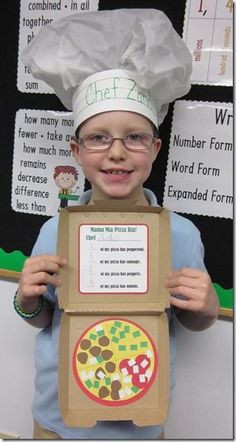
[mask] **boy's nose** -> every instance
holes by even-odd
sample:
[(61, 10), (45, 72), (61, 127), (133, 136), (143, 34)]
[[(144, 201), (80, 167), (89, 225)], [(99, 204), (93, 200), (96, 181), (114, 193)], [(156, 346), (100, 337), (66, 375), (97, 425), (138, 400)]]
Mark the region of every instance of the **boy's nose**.
[(112, 144), (109, 150), (108, 151), (109, 158), (118, 159), (125, 159), (127, 156), (127, 150), (124, 144), (124, 142), (123, 140), (118, 138), (119, 139), (114, 139)]

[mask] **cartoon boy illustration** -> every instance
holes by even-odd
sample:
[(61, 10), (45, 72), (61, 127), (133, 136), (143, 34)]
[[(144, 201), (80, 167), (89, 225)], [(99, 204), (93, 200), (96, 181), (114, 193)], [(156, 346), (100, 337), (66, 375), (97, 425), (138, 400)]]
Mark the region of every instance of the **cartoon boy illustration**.
[(59, 192), (58, 197), (60, 200), (60, 208), (63, 208), (68, 206), (68, 200), (71, 199), (78, 199), (78, 195), (72, 195), (72, 192), (73, 193), (71, 189), (75, 186), (78, 179), (78, 172), (75, 167), (71, 166), (56, 166), (54, 170), (54, 175), (53, 177), (56, 184), (59, 188)]

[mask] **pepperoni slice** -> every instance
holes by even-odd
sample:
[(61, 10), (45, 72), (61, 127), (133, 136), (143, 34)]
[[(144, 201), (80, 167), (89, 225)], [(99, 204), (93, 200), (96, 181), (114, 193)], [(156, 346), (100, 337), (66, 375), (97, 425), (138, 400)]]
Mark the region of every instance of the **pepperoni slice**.
[(135, 358), (135, 359), (137, 366), (138, 364), (139, 370), (139, 374), (145, 374), (147, 369), (150, 367), (151, 363), (151, 361), (149, 357), (143, 354), (139, 355)]
[(149, 381), (147, 377), (143, 374), (134, 374), (132, 377), (132, 381), (133, 385), (139, 388), (140, 389), (142, 389), (147, 386), (147, 385)]
[(125, 376), (129, 374), (132, 374), (131, 368), (128, 363), (129, 361), (129, 359), (124, 359), (120, 362), (119, 367), (119, 369), (121, 373)]

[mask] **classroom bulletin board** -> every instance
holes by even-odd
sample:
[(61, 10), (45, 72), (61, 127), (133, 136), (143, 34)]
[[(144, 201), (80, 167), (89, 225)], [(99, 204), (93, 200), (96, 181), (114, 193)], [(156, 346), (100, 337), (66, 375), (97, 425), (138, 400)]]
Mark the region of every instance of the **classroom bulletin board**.
[[(0, 117), (1, 133), (0, 192), (0, 277), (18, 279), (25, 260), (30, 254), (41, 226), (49, 217), (57, 215), (63, 204), (76, 204), (81, 193), (90, 187), (80, 168), (76, 168), (69, 149), (69, 141), (73, 133), (73, 116), (64, 107), (46, 84), (35, 80), (20, 58), (21, 51), (34, 37), (40, 28), (55, 19), (71, 14), (97, 10), (127, 8), (156, 8), (165, 12), (176, 30), (186, 43), (193, 56), (192, 88), (188, 94), (169, 106), (169, 112), (159, 130), (163, 146), (153, 168), (152, 173), (145, 185), (156, 194), (159, 204), (190, 219), (200, 230), (205, 249), (205, 262), (220, 300), (221, 314), (225, 317), (232, 317), (233, 305), (233, 106), (232, 76), (233, 0), (157, 0), (153, 1), (59, 0), (19, 0), (19, 2), (0, 2), (1, 63), (0, 80), (1, 84)], [(71, 185), (70, 194), (66, 199), (57, 180), (57, 171), (65, 169), (71, 173)]]

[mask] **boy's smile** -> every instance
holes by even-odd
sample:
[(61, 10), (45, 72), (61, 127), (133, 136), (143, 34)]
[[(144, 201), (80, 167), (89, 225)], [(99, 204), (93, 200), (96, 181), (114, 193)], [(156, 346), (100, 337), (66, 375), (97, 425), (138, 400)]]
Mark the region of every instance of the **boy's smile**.
[(108, 179), (112, 181), (110, 182), (121, 182), (127, 179), (132, 172), (132, 170), (129, 170), (121, 168), (108, 168), (110, 169), (102, 170), (100, 171), (105, 174), (106, 174)]
[[(156, 139), (148, 150), (132, 151), (127, 149), (121, 139), (115, 139), (109, 149), (100, 151), (90, 151), (75, 141), (71, 141), (71, 148), (76, 161), (82, 168), (86, 177), (90, 181), (92, 189), (92, 199), (109, 199), (113, 198), (124, 199), (132, 199), (138, 201), (143, 204), (146, 202), (143, 190), (143, 184), (151, 173), (152, 163), (156, 158), (161, 146), (161, 139)], [(133, 132), (144, 132), (153, 135), (153, 126), (146, 117), (136, 113), (124, 111), (113, 111), (96, 115), (87, 120), (81, 127), (79, 136), (82, 137), (92, 134), (103, 133), (113, 137), (124, 137)]]

